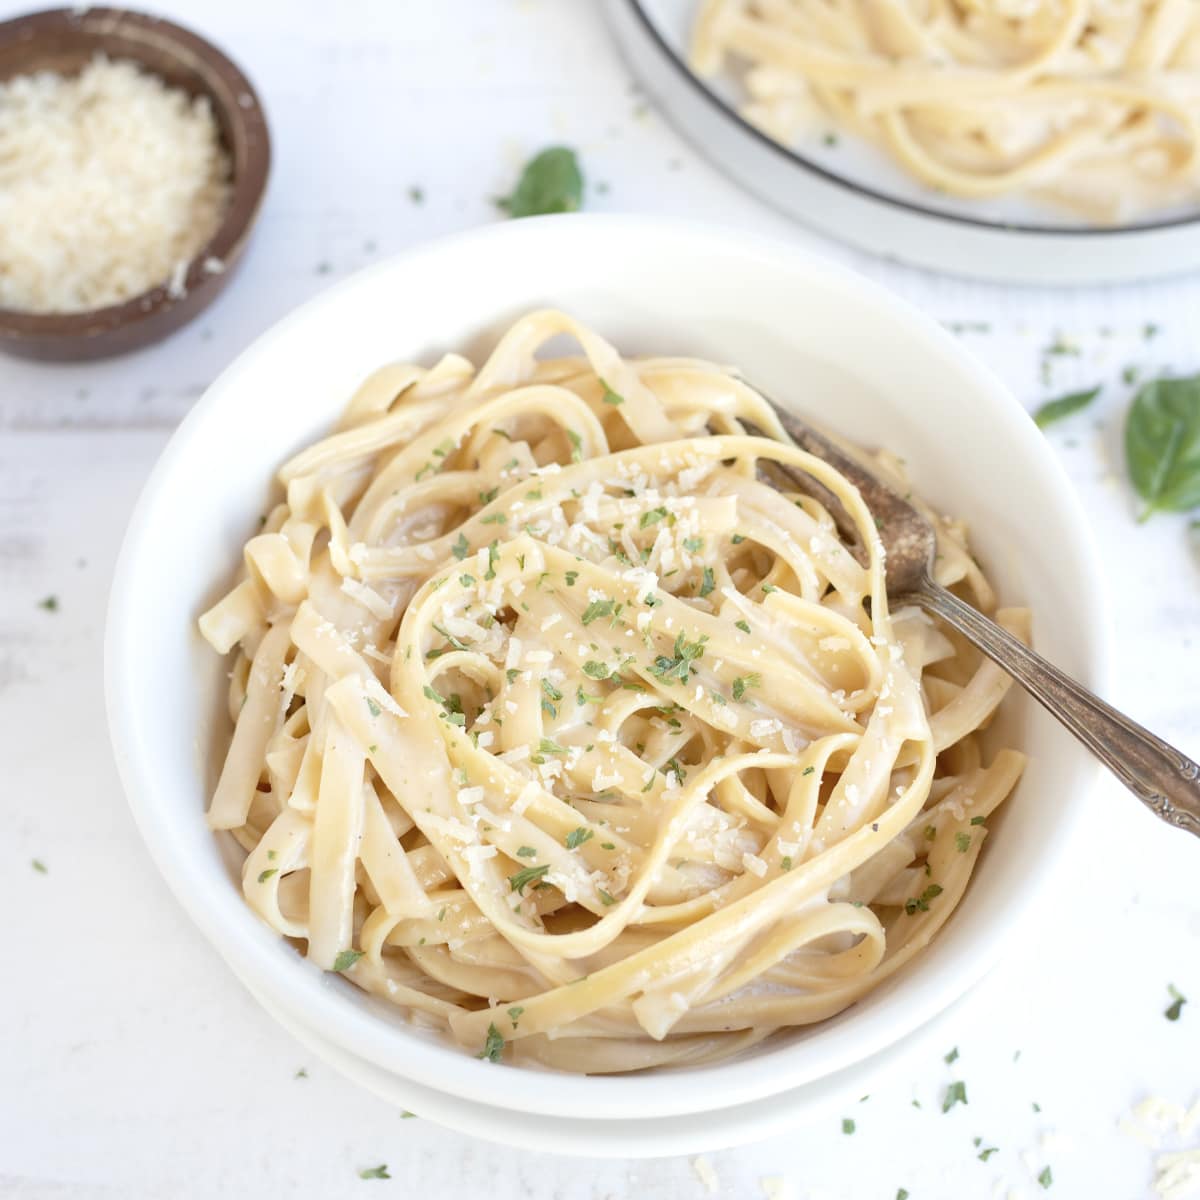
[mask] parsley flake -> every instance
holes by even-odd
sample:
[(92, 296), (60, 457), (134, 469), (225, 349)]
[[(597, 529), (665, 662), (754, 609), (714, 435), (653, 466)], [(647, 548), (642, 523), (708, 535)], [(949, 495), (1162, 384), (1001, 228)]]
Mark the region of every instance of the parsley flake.
[(351, 949), (347, 949), (339, 952), (335, 959), (332, 970), (337, 973), (341, 973), (346, 971), (350, 968), (362, 957), (364, 952)]
[(359, 1178), (364, 1180), (375, 1179), (381, 1179), (386, 1180), (391, 1178), (385, 1163), (378, 1166), (360, 1169), (358, 1173)]
[(495, 1024), (490, 1023), (488, 1029), (484, 1047), (477, 1057), (481, 1059), (495, 1063), (500, 1062), (504, 1050), (505, 1042)]
[(951, 1108), (960, 1103), (966, 1105), (968, 1102), (965, 1084), (961, 1081), (955, 1081), (949, 1085), (943, 1100), (942, 1113), (948, 1113)]
[(539, 864), (541, 865), (525, 868), (509, 877), (510, 890), (522, 895), (526, 887), (544, 877), (550, 869), (548, 864)]

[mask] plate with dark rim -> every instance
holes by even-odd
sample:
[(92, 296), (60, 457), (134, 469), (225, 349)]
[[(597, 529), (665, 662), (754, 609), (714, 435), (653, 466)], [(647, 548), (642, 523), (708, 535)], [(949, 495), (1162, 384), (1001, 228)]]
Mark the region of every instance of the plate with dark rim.
[[(233, 169), (230, 202), (215, 233), (190, 262), (180, 290), (172, 291), (167, 281), (120, 304), (80, 312), (44, 313), (0, 308), (0, 350), (23, 357), (53, 361), (79, 361), (121, 354), (153, 343), (180, 328), (211, 303), (228, 282), (250, 236), (264, 196), (270, 165), (270, 140), (263, 107), (249, 79), (222, 51), (192, 32), (163, 19), (125, 9), (81, 7), (38, 12), (0, 23), (0, 80), (39, 70), (76, 74), (98, 54), (131, 61), (191, 95), (207, 95)], [(209, 259), (222, 264), (218, 272), (204, 267)]]
[(1134, 225), (1097, 226), (1045, 207), (1014, 199), (981, 202), (946, 196), (913, 181), (879, 152), (850, 135), (825, 138), (819, 131), (802, 146), (788, 147), (771, 138), (737, 113), (735, 86), (724, 80), (703, 81), (688, 66), (688, 47), (699, 0), (609, 0), (608, 12), (613, 33), (642, 85), (681, 133), (733, 180), (792, 217), (835, 238), (884, 257), (953, 274), (1008, 283), (1091, 284), (1167, 277), (1200, 269), (1200, 209), (1178, 209), (1151, 216)]

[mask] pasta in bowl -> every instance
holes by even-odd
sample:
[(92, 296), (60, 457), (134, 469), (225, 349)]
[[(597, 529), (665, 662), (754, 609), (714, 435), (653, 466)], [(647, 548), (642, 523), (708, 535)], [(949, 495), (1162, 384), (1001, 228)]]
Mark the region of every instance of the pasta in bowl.
[[(830, 466), (789, 444), (765, 400), (731, 370), (691, 357), (630, 357), (564, 313), (541, 309), (518, 319), (479, 368), (455, 352), (426, 368), (398, 363), (376, 370), (353, 395), (335, 432), (289, 458), (278, 474), (283, 495), (245, 547), (242, 579), (199, 619), (208, 643), (235, 656), (228, 697), (234, 729), (207, 815), (243, 849), (242, 892), (253, 911), (321, 968), (338, 973), (480, 1057), (597, 1075), (709, 1063), (841, 1012), (913, 960), (954, 916), (988, 836), (988, 820), (1017, 784), (1024, 756), (982, 738), (1009, 681), (954, 634), (914, 609), (890, 610), (875, 522), (854, 488)], [(938, 532), (937, 579), (1028, 638), (1029, 612), (1002, 608), (969, 549), (963, 524), (927, 510)], [(842, 500), (860, 532), (856, 555), (816, 499), (773, 489), (759, 470), (774, 461), (810, 474)], [(875, 465), (904, 487), (902, 463), (880, 453)], [(555, 355), (546, 348), (567, 334), (579, 352)]]

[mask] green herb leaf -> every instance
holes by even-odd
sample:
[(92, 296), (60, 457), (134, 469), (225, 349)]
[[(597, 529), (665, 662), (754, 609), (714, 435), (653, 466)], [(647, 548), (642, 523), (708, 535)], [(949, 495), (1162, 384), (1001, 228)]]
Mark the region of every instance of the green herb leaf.
[(516, 852), (517, 857), (528, 858), (533, 858), (537, 856), (537, 851), (535, 848), (528, 846), (520, 846)]
[(359, 1169), (358, 1174), (359, 1178), (366, 1180), (371, 1179), (381, 1179), (385, 1180), (391, 1178), (385, 1163), (374, 1167)]
[(508, 197), (497, 200), (496, 204), (514, 218), (576, 211), (582, 206), (583, 178), (575, 152), (567, 147), (557, 146), (545, 149), (527, 163), (513, 192)]
[(1185, 511), (1200, 505), (1200, 375), (1186, 378), (1162, 379), (1147, 383), (1138, 392), (1128, 414), (1125, 430), (1125, 445), (1128, 469), (1135, 489), (1147, 504), (1140, 517), (1142, 521), (1156, 511)]
[(748, 623), (744, 620), (739, 620), (735, 623), (735, 627), (748, 634), (751, 633), (751, 629)]
[(503, 1038), (493, 1022), (489, 1025), (484, 1046), (478, 1057), (491, 1062), (496, 1063), (501, 1061), (505, 1043)]
[(909, 1200), (910, 1193), (906, 1188), (900, 1187), (896, 1194), (895, 1200)]
[(703, 550), (704, 540), (702, 537), (690, 537), (683, 540), (683, 548), (691, 554), (695, 554)]
[(854, 1134), (856, 1129), (856, 1124), (853, 1119), (843, 1118), (842, 1123), (842, 1133), (846, 1135)]
[(956, 1061), (959, 1056), (959, 1052), (957, 1047), (955, 1047), (944, 1056), (944, 1062), (950, 1064)]
[(943, 1101), (942, 1112), (946, 1113), (958, 1103), (968, 1104), (965, 1082), (957, 1081), (950, 1084), (947, 1090)]
[(39, 601), (37, 606), (41, 609), (48, 612), (57, 612), (59, 609), (59, 601), (57, 595), (49, 595)]
[(278, 873), (278, 868), (272, 868), (261, 871), (257, 878), (258, 883), (263, 883)]
[(956, 849), (963, 854), (969, 850), (971, 843), (970, 835), (959, 831), (955, 836)]
[(703, 577), (701, 586), (698, 594), (701, 599), (707, 596), (715, 589), (715, 582), (713, 570), (707, 566), (703, 568)]
[(604, 379), (600, 379), (603, 390), (602, 402), (607, 405), (618, 406), (624, 403), (624, 397), (612, 389)]
[(1039, 428), (1044, 429), (1088, 407), (1100, 395), (1101, 387), (1097, 386), (1087, 390), (1068, 394), (1043, 404), (1033, 413), (1033, 419)]
[(363, 956), (363, 952), (350, 949), (340, 951), (335, 960), (333, 966), (333, 971), (339, 973), (344, 972), (354, 965)]
[(526, 887), (542, 878), (550, 869), (549, 864), (542, 864), (537, 866), (526, 868), (509, 877), (510, 890), (522, 895)]
[(562, 755), (566, 753), (565, 748), (555, 740), (543, 737), (539, 743), (538, 753), (542, 755)]
[(615, 898), (608, 892), (604, 889), (598, 887), (597, 892), (602, 902), (606, 906), (610, 906), (616, 903)]
[(919, 911), (924, 912), (929, 910), (929, 902), (942, 893), (943, 888), (936, 883), (929, 885), (917, 898), (911, 898), (905, 902), (905, 912), (909, 915), (913, 915)]
[(644, 529), (660, 522), (668, 517), (668, 511), (664, 506), (660, 506), (642, 513), (639, 520), (639, 528)]
[(732, 686), (732, 694), (735, 701), (742, 700), (746, 690), (752, 687), (757, 687), (761, 685), (761, 676), (757, 673), (753, 673), (745, 677), (738, 677), (734, 679)]
[(459, 537), (453, 545), (452, 552), (455, 558), (460, 561), (464, 559), (469, 550), (469, 544), (464, 534), (460, 532)]
[(568, 834), (565, 840), (565, 846), (569, 849), (574, 849), (586, 842), (594, 836), (594, 831), (585, 827), (577, 827)]
[(582, 615), (582, 623), (586, 626), (595, 620), (612, 614), (615, 602), (611, 599), (591, 601)]
[(571, 458), (572, 462), (580, 462), (582, 459), (582, 440), (580, 434), (571, 428), (566, 430), (572, 449)]
[(523, 1006), (517, 1005), (508, 1008), (507, 1012), (513, 1025), (514, 1031), (517, 1027), (519, 1018), (525, 1011)]
[(1053, 1184), (1053, 1178), (1050, 1166), (1046, 1165), (1037, 1177), (1037, 1181), (1043, 1189), (1047, 1189)]
[(41, 874), (48, 874), (48, 869), (42, 861), (38, 859), (34, 859), (30, 861), (32, 869)]
[(980, 1161), (985, 1162), (994, 1154), (998, 1152), (998, 1147), (988, 1147), (981, 1150), (977, 1157)]
[(1168, 992), (1172, 998), (1172, 1002), (1169, 1007), (1165, 1010), (1164, 1015), (1169, 1021), (1178, 1021), (1181, 1015), (1182, 1009), (1187, 1000), (1185, 996), (1176, 989), (1174, 985), (1168, 984)]
[(378, 703), (373, 698), (367, 697), (366, 702), (370, 715), (374, 718), (379, 716), (382, 710)]

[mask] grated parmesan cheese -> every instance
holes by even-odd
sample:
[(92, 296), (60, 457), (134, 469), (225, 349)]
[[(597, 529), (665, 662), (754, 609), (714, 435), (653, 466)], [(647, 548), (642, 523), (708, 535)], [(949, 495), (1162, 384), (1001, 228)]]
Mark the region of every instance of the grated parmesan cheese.
[(188, 264), (215, 233), (228, 203), (230, 165), (206, 97), (192, 98), (130, 62), (98, 56), (75, 77), (45, 71), (13, 77), (0, 85), (0, 306), (35, 312), (76, 312), (120, 303), (165, 283), (174, 298), (182, 296)]

